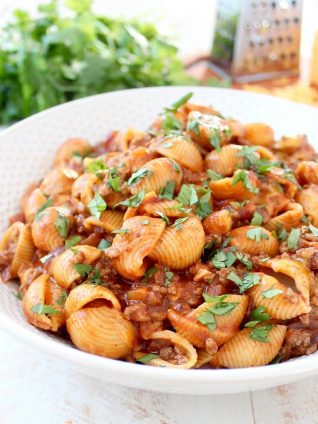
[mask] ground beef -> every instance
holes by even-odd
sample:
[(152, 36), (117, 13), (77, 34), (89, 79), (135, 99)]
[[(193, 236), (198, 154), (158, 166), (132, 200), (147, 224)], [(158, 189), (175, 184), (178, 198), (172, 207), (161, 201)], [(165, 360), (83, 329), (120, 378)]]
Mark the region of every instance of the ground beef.
[(309, 355), (317, 350), (317, 344), (311, 340), (312, 334), (310, 330), (298, 328), (288, 328), (285, 338), (284, 343), (281, 349), (279, 354), (283, 356), (286, 360), (292, 357), (304, 355)]

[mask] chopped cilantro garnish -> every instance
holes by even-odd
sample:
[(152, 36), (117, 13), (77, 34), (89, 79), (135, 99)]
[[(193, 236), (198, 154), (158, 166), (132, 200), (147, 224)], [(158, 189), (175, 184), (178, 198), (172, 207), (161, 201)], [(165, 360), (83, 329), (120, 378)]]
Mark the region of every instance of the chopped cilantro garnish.
[(67, 292), (65, 291), (63, 291), (56, 301), (57, 304), (59, 305), (63, 305), (65, 302), (67, 298)]
[(85, 168), (85, 171), (90, 173), (94, 173), (97, 174), (107, 169), (102, 160), (99, 159), (91, 161)]
[(310, 224), (308, 227), (312, 234), (316, 237), (318, 237), (318, 227), (317, 229), (314, 225)]
[(258, 284), (259, 284), (260, 278), (258, 275), (252, 273), (248, 273), (244, 275), (243, 279), (242, 279), (233, 271), (231, 271), (227, 277), (228, 279), (232, 281), (236, 284), (238, 285), (240, 293), (244, 293), (245, 291)]
[(198, 321), (203, 324), (207, 326), (210, 331), (212, 331), (216, 329), (216, 321), (214, 315), (214, 314), (209, 311), (204, 311), (206, 312), (202, 312), (198, 317)]
[(236, 302), (226, 302), (225, 300), (228, 295), (218, 296), (211, 296), (205, 293), (203, 295), (206, 302), (208, 303), (212, 303), (212, 305), (209, 305), (206, 310), (199, 315), (197, 319), (203, 324), (206, 325), (212, 332), (216, 327), (216, 321), (214, 315), (221, 316), (226, 314), (230, 312), (237, 307), (238, 303)]
[(167, 225), (170, 225), (170, 221), (166, 214), (162, 213), (164, 212), (159, 211), (155, 211), (155, 214), (159, 216)]
[(143, 283), (145, 282), (150, 278), (157, 272), (157, 268), (154, 266), (150, 268), (145, 272), (145, 273), (141, 281)]
[(182, 129), (183, 127), (182, 122), (177, 119), (174, 115), (175, 114), (167, 112), (165, 115), (162, 122), (162, 128), (164, 132), (165, 135), (172, 134), (181, 134)]
[(164, 199), (172, 200), (173, 198), (175, 187), (175, 182), (173, 181), (168, 181), (166, 185), (166, 186), (161, 189), (159, 194), (159, 198)]
[(178, 109), (183, 105), (193, 96), (193, 92), (189, 92), (171, 105), (170, 107), (166, 107), (163, 109), (167, 112), (177, 112)]
[(223, 176), (215, 171), (211, 169), (209, 169), (206, 171), (208, 176), (211, 181), (216, 181), (224, 178), (223, 177)]
[(295, 250), (297, 249), (300, 237), (300, 229), (296, 228), (298, 229), (293, 229), (291, 230), (287, 240), (288, 249)]
[(258, 242), (262, 239), (269, 239), (269, 236), (260, 228), (251, 228), (253, 229), (249, 229), (246, 234), (248, 239), (254, 240)]
[(251, 221), (251, 225), (260, 226), (262, 225), (263, 221), (263, 217), (260, 213), (256, 211), (253, 216), (252, 220)]
[(279, 239), (277, 240), (284, 241), (287, 239), (288, 235), (288, 234), (285, 228), (282, 228), (277, 237)]
[(38, 315), (45, 314), (55, 315), (60, 314), (60, 311), (53, 308), (53, 306), (39, 303), (31, 307), (31, 311), (36, 314)]
[(303, 215), (301, 219), (301, 223), (302, 221), (303, 223), (308, 225), (310, 223), (309, 218), (305, 215)]
[(111, 189), (115, 192), (120, 192), (120, 184), (119, 186), (120, 181), (120, 177), (118, 171), (119, 170), (115, 167), (114, 167), (109, 170), (108, 182), (107, 183)]
[(17, 299), (20, 301), (22, 300), (22, 296), (21, 292), (17, 291), (19, 292), (12, 292), (12, 293), (15, 297)]
[(198, 201), (198, 197), (195, 189), (193, 185), (185, 184), (183, 184), (179, 193), (177, 199), (183, 206), (190, 205), (190, 206), (196, 204)]
[(221, 251), (217, 251), (211, 260), (212, 265), (216, 268), (227, 268), (233, 264), (236, 260), (236, 256), (232, 251), (226, 252)]
[(206, 194), (199, 198), (198, 203), (196, 209), (196, 214), (202, 218), (204, 219), (205, 218), (212, 213), (212, 209), (210, 201), (211, 197), (211, 193), (210, 190), (207, 190)]
[(74, 235), (76, 236), (69, 237), (65, 242), (65, 249), (68, 249), (76, 245), (81, 241), (81, 237), (77, 235), (78, 236)]
[(174, 169), (177, 173), (180, 173), (181, 171), (181, 169), (179, 165), (176, 161), (172, 160), (171, 163), (172, 161), (172, 165)]
[(69, 220), (68, 218), (64, 216), (59, 214), (55, 222), (55, 226), (57, 230), (61, 237), (66, 238), (68, 233), (69, 227)]
[(50, 207), (53, 203), (53, 199), (52, 198), (48, 198), (46, 202), (39, 208), (35, 216), (35, 219), (36, 221), (40, 219), (43, 215), (45, 210)]
[(130, 186), (137, 183), (138, 182), (145, 177), (148, 176), (152, 175), (152, 171), (146, 168), (140, 168), (140, 169), (132, 174), (128, 181), (128, 185)]
[(87, 276), (92, 272), (93, 268), (93, 266), (92, 265), (79, 263), (75, 263), (74, 266), (75, 271), (79, 273), (82, 276)]
[(187, 130), (190, 131), (192, 130), (196, 135), (200, 135), (199, 121), (195, 120), (194, 120), (190, 122), (188, 122), (187, 126)]
[(175, 229), (179, 231), (182, 230), (182, 224), (186, 221), (187, 221), (189, 217), (183, 217), (185, 218), (180, 218), (176, 220), (172, 226), (172, 227), (177, 228)]
[(262, 292), (262, 296), (265, 298), (270, 299), (282, 293), (282, 290), (273, 287), (271, 288), (266, 290)]
[(174, 273), (168, 270), (165, 270), (165, 279), (164, 286), (168, 286), (171, 282), (171, 278), (172, 279), (174, 274), (172, 274)]
[(254, 327), (249, 335), (250, 338), (252, 339), (260, 342), (267, 343), (269, 342), (268, 336), (270, 331), (273, 327), (272, 325), (264, 325), (266, 326)]
[(236, 254), (237, 259), (244, 265), (245, 265), (248, 270), (251, 270), (253, 266), (252, 262), (251, 261), (246, 255), (241, 252), (237, 251)]
[(251, 312), (251, 316), (252, 320), (262, 322), (260, 321), (265, 321), (271, 319), (270, 315), (264, 312), (265, 311), (265, 307), (261, 305), (261, 306), (258, 307)]
[(210, 144), (214, 147), (217, 152), (220, 152), (221, 149), (220, 144), (221, 139), (219, 130), (215, 128), (211, 128), (210, 131)]
[(112, 244), (108, 241), (104, 239), (102, 239), (99, 244), (98, 247), (99, 250), (104, 250), (110, 247), (111, 245)]
[(243, 170), (238, 172), (233, 176), (232, 186), (236, 185), (237, 184), (241, 181), (247, 190), (255, 194), (259, 192), (259, 191), (258, 187), (256, 187), (251, 183), (248, 172)]
[(113, 207), (115, 208), (119, 206), (125, 206), (135, 208), (139, 206), (144, 198), (145, 194), (145, 190), (143, 190), (141, 191), (135, 195), (124, 201), (118, 203)]
[(142, 363), (146, 363), (154, 359), (159, 358), (159, 355), (151, 353), (144, 355), (138, 359), (137, 360), (137, 361)]
[(107, 208), (107, 204), (101, 195), (97, 192), (95, 192), (95, 194), (94, 199), (93, 199), (89, 202), (87, 206), (93, 216), (98, 219), (100, 218), (101, 212), (106, 210)]

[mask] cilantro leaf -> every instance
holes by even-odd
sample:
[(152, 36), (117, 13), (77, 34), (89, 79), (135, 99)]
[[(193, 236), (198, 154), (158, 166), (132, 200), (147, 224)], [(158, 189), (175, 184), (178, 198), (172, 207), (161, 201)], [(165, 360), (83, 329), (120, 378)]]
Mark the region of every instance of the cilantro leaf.
[(164, 199), (172, 200), (174, 195), (175, 186), (175, 182), (173, 181), (168, 181), (166, 185), (166, 186), (161, 189), (159, 194), (159, 198)]
[(68, 218), (64, 216), (59, 214), (55, 222), (55, 226), (57, 230), (61, 237), (66, 238), (68, 233), (69, 227), (69, 220)]
[(141, 281), (143, 283), (148, 282), (146, 281), (150, 278), (158, 271), (156, 267), (154, 266), (150, 268), (145, 272)]
[(173, 227), (177, 229), (178, 231), (182, 230), (182, 224), (190, 218), (188, 217), (183, 217), (185, 218), (180, 218), (176, 220), (172, 226)]
[(287, 242), (288, 248), (292, 250), (296, 250), (298, 247), (298, 245), (300, 237), (300, 229), (292, 229), (288, 237)]
[(183, 96), (169, 107), (164, 108), (165, 111), (170, 112), (177, 112), (178, 109), (183, 105), (193, 96), (193, 92), (189, 92)]
[(269, 342), (268, 336), (270, 331), (273, 327), (272, 325), (264, 325), (266, 326), (254, 327), (253, 329), (249, 335), (250, 338), (257, 341), (267, 343)]
[(145, 195), (145, 190), (143, 190), (141, 191), (135, 195), (124, 201), (118, 203), (113, 207), (115, 208), (119, 206), (125, 206), (135, 208), (139, 206), (143, 200)]
[(170, 225), (170, 221), (166, 214), (162, 213), (164, 212), (159, 211), (155, 211), (155, 214), (159, 216), (167, 225)]
[(269, 239), (269, 236), (260, 228), (251, 228), (253, 229), (249, 229), (246, 234), (248, 239), (254, 240), (258, 242), (262, 239)]
[(241, 252), (237, 251), (236, 254), (237, 259), (244, 265), (245, 265), (248, 270), (251, 270), (253, 266), (252, 261), (246, 255)]
[(55, 309), (53, 306), (39, 303), (31, 307), (31, 311), (36, 314), (38, 315), (45, 314), (55, 315), (60, 314), (60, 311)]
[(171, 282), (171, 280), (173, 277), (174, 276), (173, 272), (169, 271), (170, 270), (165, 270), (165, 279), (164, 286), (168, 286)]
[(185, 184), (183, 184), (179, 193), (177, 197), (177, 200), (184, 206), (191, 205), (189, 206), (196, 204), (198, 201), (198, 197), (195, 189), (193, 185)]
[(93, 199), (89, 202), (87, 206), (92, 215), (96, 218), (99, 219), (101, 215), (101, 212), (105, 211), (107, 208), (107, 204), (101, 195), (96, 191), (95, 194), (94, 199)]
[(265, 298), (270, 299), (282, 293), (282, 290), (276, 288), (272, 288), (267, 290), (266, 290), (262, 292), (262, 296)]
[(223, 176), (215, 171), (211, 169), (209, 169), (206, 171), (208, 176), (211, 181), (216, 181), (224, 178), (223, 177)]
[(75, 263), (74, 266), (75, 271), (81, 275), (79, 276), (88, 276), (93, 270), (93, 266), (88, 264), (79, 263)]
[(160, 356), (156, 354), (150, 353), (144, 355), (138, 359), (137, 360), (137, 361), (142, 363), (146, 363), (154, 359), (159, 358), (160, 358)]
[(239, 293), (243, 293), (247, 290), (256, 285), (260, 283), (260, 277), (257, 275), (252, 273), (248, 273), (244, 275), (243, 279), (239, 278), (237, 274), (233, 271), (231, 271), (227, 277), (230, 280), (237, 284), (239, 288)]
[(112, 244), (108, 241), (104, 239), (102, 239), (99, 244), (97, 248), (100, 250), (104, 250), (110, 247), (111, 245)]
[(251, 221), (251, 225), (257, 226), (261, 226), (263, 222), (263, 217), (260, 213), (256, 211), (253, 216), (252, 220)]
[(220, 152), (221, 150), (220, 142), (221, 140), (220, 134), (219, 130), (215, 128), (211, 128), (210, 131), (210, 144), (214, 147), (217, 152)]
[(308, 227), (309, 229), (315, 237), (318, 237), (318, 227), (317, 229), (314, 225), (310, 224)]
[(128, 180), (128, 186), (135, 184), (145, 177), (147, 176), (151, 176), (152, 175), (152, 171), (146, 168), (140, 168), (138, 171), (134, 172)]
[(252, 193), (257, 194), (259, 191), (258, 187), (256, 187), (251, 183), (248, 172), (243, 170), (238, 172), (233, 176), (232, 187), (240, 182), (242, 182), (245, 188)]
[(196, 135), (200, 135), (199, 121), (195, 120), (191, 120), (193, 121), (188, 122), (187, 126), (187, 130), (189, 131), (193, 131)]
[(112, 231), (113, 234), (125, 234), (129, 232), (131, 230), (124, 228), (120, 228), (122, 229), (117, 229)]
[(119, 185), (120, 181), (120, 177), (118, 171), (119, 170), (115, 167), (114, 167), (109, 170), (109, 175), (107, 183), (110, 188), (115, 192), (120, 192), (120, 187)]
[(235, 302), (218, 302), (213, 306), (211, 306), (207, 308), (209, 312), (211, 312), (216, 315), (224, 315), (230, 312), (236, 308), (239, 303)]
[(85, 168), (85, 172), (98, 174), (99, 173), (102, 171), (106, 170), (107, 168), (104, 164), (102, 160), (98, 159), (90, 162), (88, 164)]
[(221, 251), (217, 251), (214, 255), (211, 260), (212, 265), (216, 268), (227, 268), (232, 265), (237, 260), (236, 256), (232, 251), (226, 252)]
[(216, 329), (216, 323), (215, 319), (214, 314), (209, 311), (205, 311), (201, 313), (197, 318), (199, 322), (207, 326), (210, 331), (212, 331)]
[(69, 249), (74, 246), (78, 244), (81, 240), (81, 236), (76, 235), (69, 238), (65, 241), (65, 249)]
[(259, 306), (251, 312), (251, 316), (252, 320), (259, 321), (259, 322), (264, 321), (271, 319), (270, 315), (265, 312), (265, 307), (263, 306)]
[(65, 291), (63, 291), (56, 301), (57, 304), (61, 306), (62, 305), (66, 302), (67, 296), (67, 292)]
[(46, 202), (39, 208), (35, 216), (35, 220), (37, 221), (40, 220), (43, 215), (45, 210), (51, 206), (52, 206), (53, 202), (53, 200), (52, 198), (48, 198)]
[(211, 196), (211, 191), (207, 189), (207, 193), (200, 197), (197, 204), (196, 209), (196, 215), (197, 215), (204, 219), (205, 218), (211, 214), (212, 210), (211, 203), (210, 204)]
[(181, 134), (182, 129), (183, 127), (182, 122), (177, 119), (174, 115), (173, 113), (166, 113), (162, 122), (162, 128), (164, 132), (164, 135), (175, 134)]

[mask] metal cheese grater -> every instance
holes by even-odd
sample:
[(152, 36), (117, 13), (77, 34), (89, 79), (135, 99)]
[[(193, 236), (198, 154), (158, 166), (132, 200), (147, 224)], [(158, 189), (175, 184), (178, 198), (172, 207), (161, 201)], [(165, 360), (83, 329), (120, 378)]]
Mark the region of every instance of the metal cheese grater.
[(237, 82), (247, 82), (277, 77), (298, 75), (302, 4), (302, 0), (261, 1), (241, 0), (219, 0), (214, 40), (212, 51), (212, 61), (211, 66), (213, 70), (223, 77), (231, 77)]

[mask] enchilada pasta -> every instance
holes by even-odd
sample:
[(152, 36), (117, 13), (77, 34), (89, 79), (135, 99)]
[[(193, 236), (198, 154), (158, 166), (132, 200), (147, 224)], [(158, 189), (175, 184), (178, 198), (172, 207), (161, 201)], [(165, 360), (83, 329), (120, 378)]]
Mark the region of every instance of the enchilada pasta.
[(237, 368), (268, 365), (317, 351), (318, 330), (318, 157), (304, 135), (276, 137), (273, 129), (265, 123), (242, 123), (224, 116), (212, 107), (190, 103), (190, 93), (165, 109), (146, 131), (113, 132), (96, 146), (81, 138), (68, 139), (58, 150), (51, 169), (41, 181), (32, 185), (21, 198), (21, 212), (15, 216), (0, 242), (0, 271), (3, 282), (19, 279), (23, 314), (31, 325), (69, 339), (78, 349), (100, 356), (152, 366), (181, 369)]

